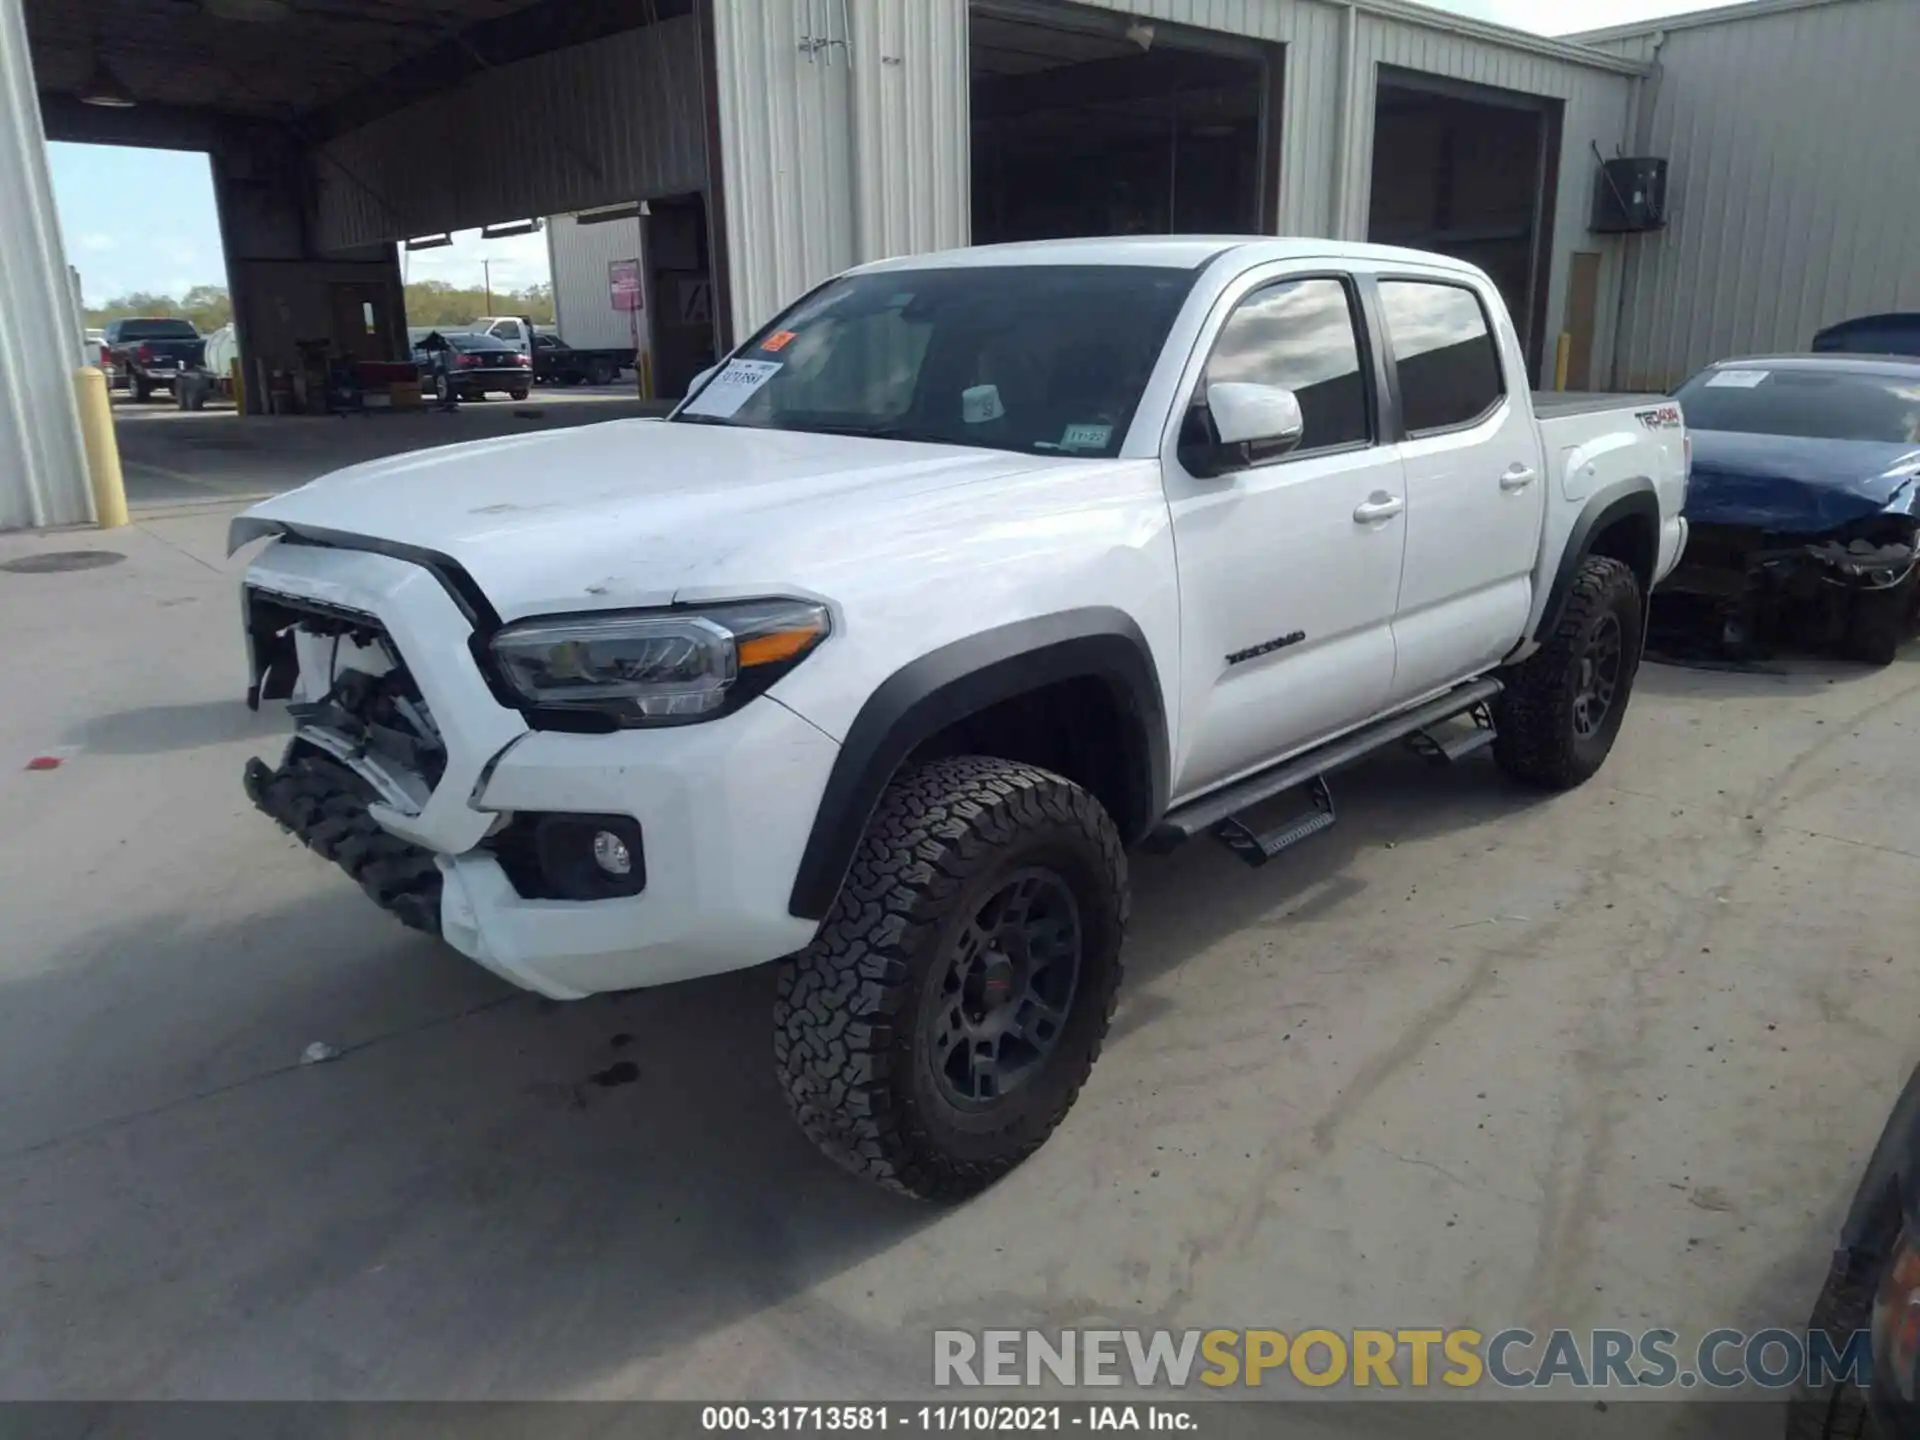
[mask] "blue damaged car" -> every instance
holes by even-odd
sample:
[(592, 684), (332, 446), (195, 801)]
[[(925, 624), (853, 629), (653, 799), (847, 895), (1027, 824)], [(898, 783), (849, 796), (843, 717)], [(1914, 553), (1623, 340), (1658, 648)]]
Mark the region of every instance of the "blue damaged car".
[(1662, 587), (1669, 600), (1708, 605), (1727, 649), (1746, 650), (1772, 635), (1831, 648), (1868, 664), (1889, 664), (1913, 629), (1920, 589), (1920, 358), (1823, 354), (1729, 360), (1710, 366), (1677, 391), (1692, 440), (1691, 480), (1685, 510), (1691, 535), (1684, 563)]

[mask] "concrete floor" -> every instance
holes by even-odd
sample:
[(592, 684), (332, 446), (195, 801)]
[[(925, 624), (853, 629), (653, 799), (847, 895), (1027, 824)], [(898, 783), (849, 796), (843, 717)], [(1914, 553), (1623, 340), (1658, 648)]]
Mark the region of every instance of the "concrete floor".
[[(1874, 672), (1808, 662), (1766, 675), (1647, 668), (1617, 752), (1596, 782), (1550, 800), (1516, 792), (1483, 759), (1443, 772), (1396, 753), (1340, 782), (1341, 824), (1315, 844), (1258, 874), (1207, 845), (1136, 863), (1136, 923), (1114, 1039), (1064, 1129), (1026, 1167), (968, 1206), (931, 1210), (870, 1190), (821, 1161), (789, 1125), (769, 1070), (769, 970), (563, 1007), (521, 995), (373, 910), (342, 877), (249, 811), (237, 780), (245, 756), (275, 751), (282, 721), (245, 712), (232, 566), (219, 553), (227, 506), (151, 513), (126, 531), (0, 536), (0, 557), (90, 547), (126, 556), (92, 572), (0, 576), (14, 677), (0, 715), (0, 870), (7, 878), (0, 990), (0, 1397), (846, 1397), (923, 1391), (934, 1327), (1132, 1323), (1177, 1326), (1791, 1326), (1803, 1323), (1858, 1169), (1920, 1046), (1920, 974), (1911, 943), (1920, 843), (1915, 797), (1920, 662)], [(312, 1069), (295, 1062), (316, 1039), (345, 1053)], [(596, 1081), (619, 1059), (638, 1064), (638, 1084)]]

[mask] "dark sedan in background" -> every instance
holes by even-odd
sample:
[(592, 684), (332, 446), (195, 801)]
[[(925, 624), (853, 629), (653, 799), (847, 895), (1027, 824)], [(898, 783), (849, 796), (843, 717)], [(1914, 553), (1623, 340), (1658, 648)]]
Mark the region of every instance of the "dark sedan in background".
[(1692, 470), (1686, 510), (1691, 535), (1683, 563), (1662, 588), (1662, 605), (1706, 607), (1727, 651), (1751, 651), (1773, 635), (1833, 649), (1869, 664), (1889, 664), (1914, 626), (1920, 586), (1920, 358), (1823, 354), (1722, 361), (1696, 376), (1677, 392), (1692, 442)]
[(526, 400), (532, 384), (532, 368), (528, 354), (494, 337), (469, 333), (436, 331), (422, 338), (413, 351), (423, 391), (445, 403), (460, 399), (483, 399), (488, 392), (503, 392), (515, 400)]

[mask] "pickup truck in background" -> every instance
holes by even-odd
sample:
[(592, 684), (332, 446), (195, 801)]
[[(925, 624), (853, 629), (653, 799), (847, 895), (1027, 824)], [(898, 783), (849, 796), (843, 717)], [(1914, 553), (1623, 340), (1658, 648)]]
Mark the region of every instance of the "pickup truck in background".
[(230, 549), (270, 536), (243, 581), (253, 702), (288, 699), (295, 732), (278, 762), (250, 761), (244, 783), (257, 807), (346, 870), (376, 902), (524, 988), (565, 1000), (778, 961), (772, 1050), (798, 1124), (838, 1162), (896, 1191), (952, 1199), (987, 1186), (1043, 1144), (1090, 1075), (1116, 1002), (1129, 897), (1127, 850), (1210, 836), (1256, 867), (1334, 823), (1334, 772), (1391, 744), (1449, 763), (1483, 751), (1520, 783), (1560, 791), (1596, 773), (1618, 736), (1640, 660), (1648, 593), (1682, 554), (1687, 460), (1681, 408), (1667, 397), (1530, 397), (1521, 345), (1494, 285), (1479, 268), (1427, 253), (1323, 240), (1144, 237), (1008, 245), (878, 262), (828, 281), (749, 338), (669, 416), (518, 435), (366, 463), (260, 503), (233, 521)]
[(104, 328), (102, 350), (115, 387), (127, 389), (136, 402), (146, 402), (157, 389), (171, 392), (182, 374), (199, 368), (204, 360), (204, 341), (195, 327), (188, 320), (156, 317), (112, 320)]
[(536, 382), (563, 385), (608, 385), (616, 382), (636, 364), (636, 350), (631, 346), (612, 349), (583, 349), (570, 346), (563, 337), (520, 317), (482, 317), (469, 328), (475, 333), (491, 335), (526, 353), (531, 340)]

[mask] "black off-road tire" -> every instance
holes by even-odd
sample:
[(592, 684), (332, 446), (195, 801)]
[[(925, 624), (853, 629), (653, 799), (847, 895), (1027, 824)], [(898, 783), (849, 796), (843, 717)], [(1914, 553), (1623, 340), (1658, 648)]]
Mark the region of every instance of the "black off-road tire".
[(1920, 572), (1913, 572), (1894, 587), (1857, 593), (1851, 599), (1843, 648), (1846, 657), (1872, 666), (1883, 667), (1892, 663), (1914, 630), (1916, 595), (1920, 593)]
[[(825, 1153), (853, 1172), (906, 1195), (933, 1200), (956, 1200), (989, 1186), (1035, 1151), (1065, 1117), (1097, 1058), (1116, 1002), (1129, 900), (1125, 854), (1119, 834), (1104, 808), (1082, 788), (1044, 769), (987, 757), (959, 757), (912, 766), (896, 777), (877, 806), (841, 891), (814, 943), (782, 965), (775, 1009), (774, 1049), (777, 1070), (796, 1121)], [(1032, 1075), (982, 1110), (960, 1111), (940, 1092), (923, 1015), (932, 989), (945, 981), (952, 943), (1005, 877), (1038, 869), (1057, 875), (1074, 898), (1081, 940), (1077, 985), (1054, 1044)]]
[[(1644, 641), (1644, 595), (1635, 573), (1619, 560), (1591, 556), (1581, 564), (1554, 632), (1534, 655), (1502, 675), (1506, 688), (1494, 703), (1496, 763), (1513, 779), (1537, 788), (1557, 791), (1575, 788), (1597, 772), (1611, 750), (1627, 708)], [(1581, 684), (1582, 663), (1608, 620), (1617, 625), (1621, 643), (1619, 674), (1604, 719), (1591, 735), (1581, 735), (1575, 727), (1575, 707)]]

